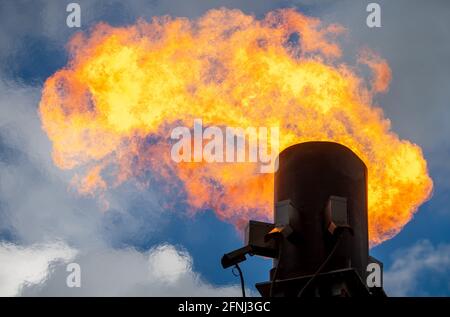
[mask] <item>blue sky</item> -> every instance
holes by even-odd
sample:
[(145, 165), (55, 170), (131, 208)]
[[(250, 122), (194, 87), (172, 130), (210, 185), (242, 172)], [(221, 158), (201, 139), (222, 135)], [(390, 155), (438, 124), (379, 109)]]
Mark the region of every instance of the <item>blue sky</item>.
[[(93, 199), (77, 197), (66, 190), (70, 172), (58, 170), (50, 161), (51, 144), (39, 127), (37, 108), (41, 88), (47, 77), (66, 64), (67, 57), (64, 45), (76, 30), (65, 27), (65, 5), (71, 1), (5, 1), (0, 3), (0, 161), (1, 165), (0, 182), (0, 259), (5, 259), (6, 265), (0, 264), (0, 280), (9, 286), (0, 287), (0, 295), (50, 295), (59, 292), (69, 295), (93, 295), (102, 293), (101, 279), (88, 281), (85, 293), (67, 290), (61, 284), (65, 271), (56, 264), (78, 256), (87, 267), (101, 265), (99, 253), (106, 259), (125, 259), (122, 267), (111, 265), (112, 274), (121, 274), (128, 265), (143, 266), (142, 254), (155, 263), (173, 262), (182, 282), (159, 290), (151, 285), (160, 285), (150, 279), (147, 285), (137, 288), (132, 283), (144, 277), (135, 276), (111, 288), (109, 295), (149, 295), (190, 294), (182, 292), (199, 290), (198, 294), (239, 295), (238, 280), (230, 271), (220, 268), (220, 259), (223, 253), (239, 247), (244, 243), (232, 225), (218, 220), (212, 211), (206, 211), (189, 218), (180, 207), (180, 212), (156, 213), (155, 193), (137, 193), (127, 184), (111, 194), (114, 198), (112, 211), (102, 215)], [(393, 76), (389, 92), (376, 100), (392, 123), (393, 130), (402, 137), (413, 141), (423, 148), (434, 184), (433, 196), (397, 236), (372, 249), (371, 254), (384, 262), (387, 273), (385, 280), (387, 291), (394, 295), (427, 295), (450, 296), (450, 212), (449, 208), (450, 166), (447, 159), (450, 152), (450, 57), (450, 4), (445, 1), (378, 1), (382, 8), (382, 29), (370, 29), (365, 26), (366, 1), (291, 1), (131, 1), (123, 5), (118, 1), (79, 1), (82, 9), (82, 31), (103, 20), (115, 26), (133, 23), (138, 18), (166, 14), (196, 18), (211, 8), (222, 6), (241, 9), (258, 17), (275, 8), (294, 7), (306, 14), (319, 17), (326, 22), (337, 22), (348, 28), (349, 36), (343, 44), (344, 56), (354, 56), (357, 49), (367, 45), (389, 61)], [(267, 279), (272, 261), (254, 257), (242, 265), (248, 287)], [(13, 279), (7, 270), (28, 257), (37, 258), (33, 268), (24, 267)], [(160, 275), (167, 279), (160, 282), (171, 281), (172, 273), (163, 271)], [(57, 242), (51, 241), (54, 237), (61, 238)]]

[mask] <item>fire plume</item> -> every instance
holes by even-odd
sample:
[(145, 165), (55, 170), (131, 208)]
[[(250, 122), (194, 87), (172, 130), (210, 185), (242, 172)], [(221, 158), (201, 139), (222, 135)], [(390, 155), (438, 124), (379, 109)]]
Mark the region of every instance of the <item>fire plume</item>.
[(170, 157), (170, 129), (182, 125), (191, 127), (194, 118), (202, 118), (204, 126), (213, 125), (237, 127), (259, 126), (263, 127), (278, 126), (280, 130), (280, 150), (300, 142), (316, 140), (339, 142), (353, 150), (368, 166), (369, 237), (373, 246), (397, 234), (423, 202), (428, 199), (432, 190), (432, 181), (428, 175), (426, 162), (419, 146), (398, 137), (390, 128), (390, 123), (373, 103), (373, 95), (388, 90), (391, 73), (386, 61), (365, 49), (357, 61), (367, 65), (374, 76), (368, 84), (357, 74), (357, 69), (340, 62), (341, 51), (336, 38), (346, 30), (338, 25), (324, 25), (318, 20), (289, 9), (270, 12), (261, 20), (237, 10), (219, 9), (210, 11), (198, 19), (155, 17), (149, 22), (142, 20), (133, 25), (121, 28), (98, 23), (88, 34), (78, 33), (69, 42), (70, 63), (46, 80), (39, 109), (43, 127), (53, 144), (53, 160), (58, 167), (77, 171), (72, 183), (81, 193), (102, 196), (104, 192), (129, 180), (139, 180), (148, 172), (164, 183), (163, 190), (176, 192), (179, 200), (184, 200), (192, 212), (212, 208), (219, 217), (240, 227), (250, 218), (271, 218), (273, 198), (273, 174), (259, 174), (255, 163), (174, 163)]

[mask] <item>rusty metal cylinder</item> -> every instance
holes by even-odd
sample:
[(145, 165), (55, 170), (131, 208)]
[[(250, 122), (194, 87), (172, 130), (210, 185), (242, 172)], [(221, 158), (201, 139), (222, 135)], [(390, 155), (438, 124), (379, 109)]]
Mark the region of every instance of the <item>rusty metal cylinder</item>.
[[(349, 227), (353, 230), (353, 235), (348, 234), (343, 237), (332, 258), (322, 272), (327, 272), (341, 269), (354, 268), (360, 276), (364, 279), (368, 260), (368, 221), (367, 198), (367, 168), (361, 159), (348, 148), (340, 144), (331, 142), (306, 142), (289, 147), (279, 154), (279, 168), (275, 175), (275, 203), (289, 200), (294, 209), (294, 214), (289, 216), (289, 224), (295, 232), (296, 238), (292, 241), (285, 240), (282, 246), (277, 279), (282, 279), (298, 277), (314, 274), (320, 265), (324, 262), (336, 243), (336, 239), (327, 228), (326, 210), (331, 196), (336, 196), (346, 200), (347, 218)], [(286, 215), (281, 212), (275, 212), (275, 224), (286, 222)]]

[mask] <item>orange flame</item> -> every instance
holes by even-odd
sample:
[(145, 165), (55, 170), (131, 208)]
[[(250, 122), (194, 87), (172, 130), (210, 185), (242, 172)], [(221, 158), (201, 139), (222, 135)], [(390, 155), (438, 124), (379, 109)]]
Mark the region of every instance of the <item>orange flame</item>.
[(68, 48), (71, 54), (70, 63), (46, 81), (40, 105), (40, 113), (43, 127), (53, 144), (53, 160), (62, 169), (78, 169), (73, 182), (80, 192), (101, 195), (107, 190), (150, 172), (165, 181), (167, 191), (175, 191), (181, 180), (183, 192), (175, 192), (195, 211), (212, 207), (220, 218), (241, 227), (249, 218), (271, 218), (273, 202), (273, 174), (259, 174), (255, 163), (175, 163), (170, 158), (170, 128), (181, 125), (192, 127), (194, 118), (202, 118), (204, 126), (259, 127), (280, 126), (280, 150), (300, 142), (315, 140), (334, 141), (346, 145), (362, 158), (368, 168), (369, 233), (371, 244), (375, 245), (397, 234), (431, 193), (432, 183), (420, 148), (390, 131), (390, 121), (384, 118), (381, 110), (372, 104), (373, 94), (388, 90), (391, 70), (385, 61), (366, 49), (359, 57), (359, 62), (367, 64), (375, 76), (368, 89), (354, 69), (339, 61), (341, 50), (334, 38), (345, 31), (340, 25), (323, 26), (318, 19), (307, 17), (293, 10), (280, 10), (268, 13), (262, 21), (236, 10), (218, 9), (210, 11), (196, 21), (183, 18), (155, 17), (151, 22), (139, 21), (133, 26), (116, 28), (103, 24), (96, 25), (89, 35), (79, 33), (71, 39)]

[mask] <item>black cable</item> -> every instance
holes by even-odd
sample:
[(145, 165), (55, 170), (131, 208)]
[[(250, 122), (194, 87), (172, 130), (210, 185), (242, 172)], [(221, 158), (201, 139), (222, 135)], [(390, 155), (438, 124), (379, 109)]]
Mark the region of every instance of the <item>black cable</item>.
[(271, 299), (273, 296), (273, 292), (275, 287), (277, 276), (278, 278), (279, 265), (281, 257), (282, 249), (282, 243), (278, 243), (279, 252), (278, 255), (277, 263), (273, 277), (271, 282), (269, 296)]
[(327, 264), (334, 254), (341, 241), (341, 237), (343, 236), (343, 231), (342, 231), (337, 238), (337, 240), (333, 248), (327, 257), (314, 274), (303, 287), (299, 292), (296, 297), (300, 297), (302, 296), (304, 292), (320, 273)]
[[(241, 277), (240, 278), (240, 280), (242, 292), (242, 297), (245, 298), (246, 296), (245, 289), (245, 285), (242, 271), (237, 263), (236, 263), (232, 271), (233, 275)], [(238, 271), (238, 274), (235, 273), (234, 269), (235, 267)]]

